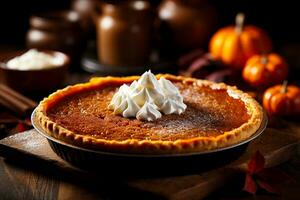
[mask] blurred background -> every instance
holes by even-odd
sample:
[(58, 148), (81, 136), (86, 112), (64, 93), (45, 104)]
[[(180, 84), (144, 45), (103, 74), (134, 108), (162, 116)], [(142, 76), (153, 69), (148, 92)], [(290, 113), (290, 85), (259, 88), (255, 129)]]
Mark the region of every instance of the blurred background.
[[(6, 51), (10, 49), (28, 49), (32, 47), (36, 48), (60, 50), (72, 54), (75, 65), (82, 65), (82, 58), (85, 58), (85, 71), (101, 74), (123, 74), (125, 70), (129, 73), (140, 73), (144, 70), (127, 69), (123, 66), (136, 65), (146, 65), (151, 68), (153, 64), (160, 65), (158, 71), (166, 70), (165, 62), (169, 63), (183, 54), (195, 49), (208, 50), (208, 44), (211, 37), (219, 28), (234, 24), (235, 15), (239, 12), (243, 12), (246, 17), (245, 23), (255, 25), (265, 30), (272, 40), (274, 51), (279, 52), (288, 58), (289, 62), (292, 66), (300, 64), (297, 58), (299, 50), (299, 32), (298, 22), (300, 18), (296, 2), (291, 0), (272, 2), (253, 0), (240, 1), (236, 0), (229, 1), (213, 0), (190, 0), (186, 1), (176, 0), (167, 1), (157, 0), (148, 1), (151, 6), (149, 13), (145, 12), (141, 18), (132, 13), (132, 18), (140, 18), (141, 29), (145, 29), (140, 35), (150, 34), (150, 36), (139, 37), (142, 42), (131, 42), (132, 49), (143, 49), (139, 54), (132, 50), (130, 54), (137, 54), (132, 59), (140, 58), (134, 62), (125, 59), (118, 61), (115, 49), (110, 50), (115, 52), (109, 53), (106, 46), (111, 46), (118, 39), (107, 36), (115, 33), (113, 29), (100, 39), (100, 18), (108, 14), (103, 7), (108, 3), (118, 7), (126, 1), (80, 0), (45, 0), (41, 1), (35, 0), (17, 1), (2, 1), (0, 8), (0, 22), (1, 26), (0, 37), (0, 51)], [(56, 23), (62, 20), (63, 16), (57, 12), (62, 10), (67, 11), (73, 10), (79, 14), (80, 29), (73, 26), (62, 28), (55, 24), (57, 37), (66, 37), (60, 40), (74, 39), (78, 41), (68, 47), (64, 44), (50, 44), (44, 41), (37, 42), (37, 35), (33, 33), (36, 29), (46, 35), (54, 30), (41, 27), (30, 19), (37, 16), (49, 19), (49, 16), (39, 16), (50, 13), (52, 17), (57, 15), (57, 19), (51, 19)], [(164, 17), (168, 19), (168, 12), (171, 12), (170, 23), (176, 27), (171, 31), (166, 30)], [(132, 26), (131, 21), (124, 16), (120, 19), (129, 22), (124, 26)], [(199, 30), (192, 30), (196, 23), (201, 24)], [(110, 70), (107, 65), (115, 65), (119, 67)], [(123, 45), (114, 47), (125, 51)], [(146, 40), (151, 40), (151, 47), (147, 44)], [(145, 58), (146, 54), (151, 57), (149, 61)], [(185, 34), (181, 32), (194, 32), (194, 34)], [(146, 31), (151, 25), (154, 30)], [(177, 5), (175, 9), (171, 8), (173, 4)], [(124, 35), (123, 38), (129, 38), (129, 35)], [(123, 40), (121, 35), (118, 40)], [(54, 43), (60, 43), (56, 39)], [(116, 61), (111, 61), (112, 57)]]
[[(268, 32), (274, 40), (276, 47), (281, 47), (283, 45), (299, 43), (300, 40), (299, 35), (300, 31), (299, 26), (300, 15), (297, 9), (297, 1), (289, 0), (283, 1), (273, 1), (245, 0), (241, 1), (237, 0), (226, 1), (216, 0), (205, 0), (216, 9), (218, 21), (215, 27), (215, 31), (219, 27), (233, 23), (233, 20), (237, 12), (245, 12), (247, 16), (247, 22), (257, 25), (267, 30)], [(0, 33), (0, 37), (1, 45), (25, 45), (25, 35), (29, 27), (29, 17), (33, 15), (49, 11), (65, 9), (72, 9), (72, 5), (82, 1), (88, 2), (93, 2), (96, 0), (41, 0), (27, 0), (25, 1), (11, 0), (1, 2), (0, 11), (0, 22), (2, 27)], [(153, 6), (157, 6), (162, 0), (149, 0)], [(200, 0), (199, 1), (204, 2), (206, 1)]]

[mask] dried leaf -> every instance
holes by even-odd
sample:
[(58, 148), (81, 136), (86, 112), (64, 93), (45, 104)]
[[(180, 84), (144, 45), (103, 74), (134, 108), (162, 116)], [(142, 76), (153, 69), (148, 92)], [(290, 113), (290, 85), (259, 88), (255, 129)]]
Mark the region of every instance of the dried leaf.
[(254, 174), (259, 172), (260, 171), (264, 169), (265, 164), (265, 160), (262, 154), (258, 151), (253, 155), (253, 156), (249, 162), (248, 165), (248, 171), (250, 174)]
[(257, 185), (254, 180), (252, 176), (250, 176), (252, 175), (247, 173), (244, 186), (243, 190), (252, 194), (255, 194), (257, 190)]
[(17, 127), (16, 127), (18, 132), (22, 132), (26, 131), (26, 128), (24, 124), (20, 122), (21, 123), (18, 123)]

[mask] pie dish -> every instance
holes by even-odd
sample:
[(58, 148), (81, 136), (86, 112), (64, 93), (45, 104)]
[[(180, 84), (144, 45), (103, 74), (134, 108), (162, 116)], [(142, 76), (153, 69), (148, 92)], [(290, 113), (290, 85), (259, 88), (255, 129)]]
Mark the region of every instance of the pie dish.
[(37, 122), (46, 133), (55, 138), (76, 146), (104, 151), (140, 154), (173, 154), (195, 152), (202, 152), (230, 146), (241, 142), (251, 137), (259, 128), (262, 122), (263, 116), (263, 112), (261, 107), (253, 98), (234, 87), (223, 84), (179, 76), (167, 75), (158, 74), (157, 79), (163, 77), (171, 81), (179, 90), (184, 99), (187, 108), (185, 112), (179, 115), (174, 114), (164, 115), (161, 118), (151, 122), (141, 121), (131, 118), (126, 118), (116, 115), (112, 111), (108, 109), (108, 105), (113, 95), (122, 84), (129, 84), (135, 80), (139, 79), (139, 76), (121, 77), (105, 77), (93, 78), (89, 82), (66, 87), (65, 89), (59, 90), (43, 100), (36, 109)]

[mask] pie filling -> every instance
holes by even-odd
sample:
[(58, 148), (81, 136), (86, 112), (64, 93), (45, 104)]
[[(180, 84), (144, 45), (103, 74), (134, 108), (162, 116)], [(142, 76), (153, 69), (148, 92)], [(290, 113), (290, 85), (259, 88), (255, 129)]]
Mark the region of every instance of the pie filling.
[(248, 121), (250, 117), (243, 101), (229, 96), (226, 90), (222, 89), (213, 89), (207, 86), (201, 86), (191, 83), (173, 82), (179, 89), (187, 106), (186, 111), (179, 115), (177, 114), (164, 115), (159, 119), (150, 122), (138, 120), (134, 118), (126, 118), (114, 114), (112, 110), (108, 109), (110, 101), (120, 85), (113, 85), (102, 88), (84, 91), (64, 98), (57, 102), (48, 109), (46, 115), (54, 122), (67, 129), (72, 131), (77, 134), (86, 135), (101, 139), (122, 141), (127, 139), (172, 141), (180, 139), (185, 139), (198, 137), (202, 136), (207, 137), (212, 137), (220, 135), (237, 128)]

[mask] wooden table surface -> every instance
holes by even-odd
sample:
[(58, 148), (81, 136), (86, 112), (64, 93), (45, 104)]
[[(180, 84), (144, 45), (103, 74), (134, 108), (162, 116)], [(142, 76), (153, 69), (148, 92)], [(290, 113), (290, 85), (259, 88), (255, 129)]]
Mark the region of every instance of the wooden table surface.
[(146, 193), (129, 188), (117, 181), (106, 183), (102, 183), (99, 186), (99, 181), (92, 182), (79, 182), (74, 179), (67, 177), (60, 173), (55, 171), (45, 171), (37, 166), (31, 166), (27, 164), (22, 164), (13, 162), (0, 157), (0, 200), (17, 200), (22, 199), (26, 200), (30, 199), (61, 200), (65, 200), (69, 199), (78, 200), (86, 199), (84, 200), (119, 199), (160, 199), (160, 198)]
[[(106, 185), (94, 185), (93, 182), (89, 183), (79, 183), (74, 180), (69, 180), (63, 177), (63, 175), (52, 172), (47, 172), (31, 168), (34, 166), (23, 166), (0, 158), (0, 200), (34, 199), (57, 200), (65, 200), (69, 199), (76, 200), (86, 199), (84, 200), (109, 199), (159, 199), (161, 198), (143, 192), (134, 190), (122, 185), (117, 182)], [(282, 165), (281, 168), (295, 179), (284, 186), (284, 190), (282, 196), (275, 196), (270, 194), (262, 193), (256, 194), (255, 196), (241, 192), (241, 188), (238, 186), (230, 187), (225, 187), (215, 194), (206, 199), (241, 199), (257, 199), (261, 200), (282, 199), (300, 199), (300, 195), (299, 191), (300, 187), (300, 157), (297, 156), (290, 161)]]

